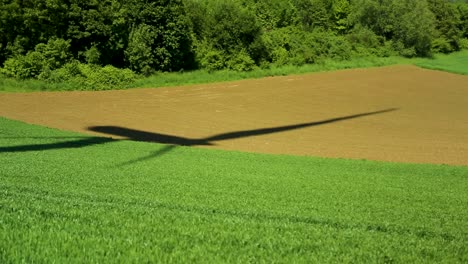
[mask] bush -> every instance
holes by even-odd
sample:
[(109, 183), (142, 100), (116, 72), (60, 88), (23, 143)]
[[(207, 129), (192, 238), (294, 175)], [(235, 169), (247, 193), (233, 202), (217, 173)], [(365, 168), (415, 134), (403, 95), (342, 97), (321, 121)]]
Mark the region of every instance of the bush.
[(235, 55), (232, 55), (230, 58), (226, 63), (227, 68), (233, 70), (240, 72), (253, 70), (256, 66), (254, 61), (248, 54), (245, 50), (244, 50)]
[(213, 1), (201, 3), (201, 2), (192, 1), (187, 4), (195, 11), (190, 15), (194, 30), (194, 47), (197, 61), (200, 67), (209, 71), (220, 70), (226, 68), (234, 69), (240, 71), (251, 70), (253, 66), (258, 65), (267, 60), (268, 53), (265, 52), (265, 48), (261, 38), (262, 32), (260, 24), (257, 20), (256, 16), (247, 8), (234, 1)]
[(90, 47), (92, 48), (87, 49), (84, 53), (85, 58), (87, 63), (90, 64), (94, 64), (98, 65), (100, 62), (101, 53), (97, 47), (95, 46)]
[(364, 55), (362, 56), (372, 55), (376, 53), (379, 48), (382, 44), (382, 40), (370, 29), (364, 26), (357, 25), (346, 37), (350, 44), (354, 53), (359, 56)]
[(52, 70), (57, 69), (61, 67), (68, 62), (69, 62), (72, 57), (70, 51), (70, 40), (56, 39), (50, 39), (47, 44), (41, 43), (35, 46), (35, 51), (43, 55), (44, 62), (44, 66)]
[(249, 49), (250, 45), (258, 38), (260, 38), (262, 31), (255, 15), (234, 2), (232, 1), (215, 1), (212, 10), (211, 17), (207, 18), (208, 24), (205, 30), (207, 39), (210, 39), (214, 48), (225, 51), (229, 54), (237, 53), (239, 51), (243, 49)]
[(45, 63), (44, 56), (40, 53), (36, 51), (32, 51), (27, 53), (26, 55), (20, 55), (14, 58), (7, 59), (4, 64), (4, 68), (2, 69), (2, 73), (6, 76), (24, 80), (25, 79), (33, 78), (37, 78), (43, 71), (45, 67)]
[(207, 51), (200, 60), (200, 66), (205, 69), (206, 69), (211, 72), (212, 71), (220, 70), (225, 68), (226, 63), (224, 62), (226, 61), (225, 56), (222, 52), (214, 49)]
[(460, 39), (459, 46), (460, 44), (460, 49), (467, 49), (468, 51), (468, 39), (464, 38), (465, 39)]
[(429, 9), (426, 1), (417, 0), (419, 1), (411, 1), (403, 2), (403, 12), (398, 21), (397, 28), (395, 32), (395, 40), (403, 44), (404, 48), (402, 49), (401, 55), (408, 57), (421, 56), (431, 56), (431, 44), (435, 34), (435, 20), (434, 16)]
[[(388, 45), (384, 51), (385, 53), (392, 52), (387, 48), (393, 46), (398, 53), (407, 57), (420, 56), (430, 56), (431, 52), (431, 45), (435, 32), (435, 18), (428, 5), (426, 0), (415, 0), (409, 1), (391, 0), (387, 1), (375, 0), (354, 0), (354, 9), (350, 18), (350, 22), (356, 25), (368, 28), (373, 31), (376, 35), (380, 36), (387, 41), (392, 41), (391, 45)], [(375, 51), (379, 50), (374, 47)]]
[(387, 57), (394, 56), (398, 56), (398, 52), (395, 51), (393, 47), (393, 41), (389, 40), (391, 41), (385, 41), (382, 46), (381, 46), (377, 48), (376, 49), (374, 54), (380, 57)]
[(150, 26), (143, 24), (131, 31), (129, 38), (129, 43), (127, 48), (125, 51), (125, 56), (131, 68), (136, 71), (144, 74), (149, 75), (153, 72), (153, 68), (156, 68), (154, 55), (152, 51), (152, 46), (154, 46), (154, 42), (156, 37), (155, 34)]
[(453, 48), (449, 41), (445, 38), (444, 37), (440, 37), (435, 39), (432, 41), (432, 51), (438, 53), (449, 53), (453, 51)]
[(352, 47), (350, 43), (348, 42), (346, 38), (339, 36), (334, 36), (330, 37), (329, 47), (327, 53), (327, 57), (339, 60), (347, 60), (351, 59), (352, 55)]
[(405, 45), (400, 41), (394, 41), (396, 42), (392, 42), (392, 46), (395, 51), (400, 55), (409, 58), (414, 57), (418, 54), (417, 53), (414, 47), (405, 47)]
[(331, 32), (318, 29), (311, 32), (306, 32), (296, 28), (283, 28), (266, 33), (264, 37), (264, 42), (270, 57), (271, 62), (278, 66), (287, 65), (294, 65), (299, 66), (305, 64), (317, 63), (327, 58), (331, 58), (341, 60), (346, 60), (352, 58), (352, 46), (345, 37), (336, 35)]
[(107, 90), (115, 88), (120, 88), (125, 86), (133, 82), (137, 77), (135, 73), (128, 69), (119, 69), (113, 66), (109, 65), (102, 67), (98, 67), (87, 65), (82, 65), (82, 72), (84, 76), (84, 81), (83, 83), (85, 88), (93, 90)]
[(381, 36), (379, 36), (370, 29), (361, 25), (357, 25), (346, 37), (351, 47), (353, 52), (353, 56), (374, 56), (383, 57), (396, 56), (399, 54), (393, 48), (393, 42), (390, 40), (385, 41), (385, 39)]
[(81, 70), (81, 66), (79, 62), (78, 61), (74, 61), (64, 65), (63, 67), (52, 71), (44, 71), (39, 77), (39, 79), (44, 80), (48, 82), (55, 83), (67, 82), (74, 79), (78, 77), (84, 77), (84, 76)]
[(76, 61), (74, 61), (65, 65), (61, 68), (52, 71), (47, 75), (42, 75), (41, 79), (51, 83), (61, 83), (68, 82), (78, 86), (83, 90), (106, 90), (125, 87), (135, 81), (138, 76), (132, 71), (128, 69), (119, 69), (110, 65), (103, 67), (97, 65), (87, 64), (82, 64)]
[(290, 55), (288, 51), (286, 48), (279, 46), (271, 51), (271, 56), (272, 62), (278, 66), (280, 66), (287, 65), (289, 62), (290, 64)]
[(47, 44), (41, 43), (36, 46), (34, 51), (30, 51), (25, 55), (19, 55), (13, 58), (8, 59), (4, 64), (2, 71), (6, 76), (13, 77), (20, 79), (38, 78), (42, 75), (48, 75), (50, 70), (54, 70), (60, 68), (70, 60), (71, 56), (70, 51), (69, 53), (70, 42), (62, 39), (52, 39), (47, 42)]

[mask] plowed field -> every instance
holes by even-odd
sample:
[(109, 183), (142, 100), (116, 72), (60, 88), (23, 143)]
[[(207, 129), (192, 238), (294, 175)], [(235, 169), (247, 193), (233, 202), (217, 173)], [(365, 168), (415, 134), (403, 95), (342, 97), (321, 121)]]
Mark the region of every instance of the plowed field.
[(98, 92), (64, 92), (0, 93), (0, 116), (49, 127), (120, 138), (201, 147), (253, 152), (378, 160), (399, 162), (432, 163), (468, 165), (468, 76), (421, 69), (414, 66), (393, 66), (387, 67), (269, 78), (193, 86), (152, 89), (139, 89)]

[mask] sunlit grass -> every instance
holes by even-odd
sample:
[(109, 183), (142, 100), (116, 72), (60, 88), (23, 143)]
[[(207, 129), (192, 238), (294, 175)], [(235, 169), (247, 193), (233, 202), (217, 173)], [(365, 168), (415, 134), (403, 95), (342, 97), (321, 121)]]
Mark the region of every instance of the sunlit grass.
[[(0, 118), (0, 263), (147, 262), (209, 262), (305, 262), (309, 263), (340, 262), (397, 262), (401, 263), (428, 262), (466, 263), (468, 259), (466, 244), (468, 240), (468, 167), (405, 164), (337, 159), (253, 154), (181, 147), (162, 153), (165, 145), (93, 137), (35, 126)], [(151, 155), (150, 159), (139, 159)]]
[(435, 57), (431, 59), (419, 59), (415, 64), (418, 66), (430, 69), (439, 70), (455, 73), (468, 75), (468, 50), (464, 50), (459, 52), (446, 55), (440, 54), (435, 55)]

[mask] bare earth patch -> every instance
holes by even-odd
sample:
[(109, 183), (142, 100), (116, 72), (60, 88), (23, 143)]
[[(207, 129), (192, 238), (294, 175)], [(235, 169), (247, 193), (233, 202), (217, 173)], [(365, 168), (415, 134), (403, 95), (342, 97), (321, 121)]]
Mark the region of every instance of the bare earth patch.
[(468, 165), (468, 76), (421, 69), (414, 66), (393, 66), (380, 68), (347, 70), (343, 71), (239, 81), (235, 82), (167, 88), (96, 92), (45, 92), (12, 94), (0, 93), (0, 116), (49, 127), (119, 138), (252, 152), (391, 161), (397, 162), (438, 163), (460, 165)]

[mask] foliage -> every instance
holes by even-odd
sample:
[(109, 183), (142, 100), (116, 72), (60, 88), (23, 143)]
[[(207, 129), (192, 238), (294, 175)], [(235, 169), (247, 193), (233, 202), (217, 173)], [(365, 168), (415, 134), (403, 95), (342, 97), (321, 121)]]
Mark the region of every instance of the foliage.
[(356, 0), (350, 19), (351, 23), (355, 25), (370, 29), (378, 36), (383, 37), (383, 44), (387, 41), (391, 41), (394, 50), (407, 57), (420, 56), (430, 56), (431, 52), (431, 45), (435, 32), (435, 19), (427, 4), (426, 0), (403, 1), (395, 0), (384, 1), (374, 0)]
[(462, 38), (464, 39), (461, 39), (459, 43), (460, 45), (460, 49), (463, 49), (468, 50), (468, 39), (466, 38)]
[(331, 20), (333, 24), (333, 29), (334, 27), (335, 31), (342, 34), (346, 32), (349, 26), (348, 19), (349, 14), (350, 16), (350, 5), (349, 0), (333, 0), (331, 6)]
[(286, 27), (298, 24), (298, 10), (294, 3), (290, 1), (278, 0), (259, 0), (253, 1), (245, 0), (241, 2), (246, 6), (249, 11), (255, 14), (256, 20), (260, 23), (263, 30), (267, 31), (272, 30), (278, 28)]
[(79, 86), (81, 90), (107, 90), (126, 87), (128, 85), (132, 83), (137, 79), (137, 75), (129, 69), (119, 69), (113, 66), (109, 65), (102, 67), (90, 64), (84, 64), (74, 61), (67, 64), (63, 67), (50, 72), (47, 76), (42, 76), (42, 80), (52, 83), (62, 83), (69, 82)]
[(300, 65), (319, 62), (324, 59), (329, 58), (342, 60), (351, 58), (351, 46), (346, 38), (329, 33), (329, 32), (318, 29), (310, 32), (304, 31), (294, 27), (288, 27), (269, 32), (264, 36), (264, 40), (267, 50), (271, 56), (271, 61), (276, 65), (285, 65), (289, 64), (296, 65)]
[[(269, 67), (271, 62), (277, 65), (300, 65), (306, 63), (316, 63), (326, 58), (348, 59), (353, 57), (402, 55), (409, 57), (429, 57), (436, 52), (449, 53), (461, 49), (468, 38), (468, 3), (464, 1), (432, 0), (268, 0), (179, 0), (143, 1), (93, 0), (89, 1), (69, 0), (40, 0), (34, 1), (0, 0), (0, 65), (4, 74), (21, 78), (36, 78), (60, 67), (71, 60), (102, 66), (108, 65), (149, 75), (158, 72), (204, 69), (211, 71), (223, 69), (251, 70), (256, 67)], [(300, 43), (302, 37), (305, 44)]]
[(451, 4), (445, 0), (427, 0), (430, 8), (435, 17), (435, 21), (436, 37), (433, 44), (433, 51), (447, 53), (459, 50), (459, 41), (461, 37), (462, 33), (459, 27), (461, 23), (460, 18), (460, 14), (455, 5)]
[(206, 41), (197, 41), (197, 44), (195, 48), (195, 51), (197, 55), (196, 60), (198, 61), (199, 67), (205, 69), (210, 72), (221, 70), (225, 68), (228, 55), (221, 50), (214, 48), (211, 44)]
[(62, 39), (49, 39), (48, 44), (41, 43), (35, 46), (35, 51), (40, 53), (44, 58), (44, 63), (48, 69), (54, 70), (59, 68), (69, 61), (72, 57), (70, 51), (70, 42)]
[(96, 46), (92, 46), (92, 47), (88, 49), (83, 53), (85, 58), (85, 61), (90, 64), (100, 64), (100, 61), (101, 53), (97, 47)]
[[(439, 53), (449, 53), (453, 51), (454, 49), (450, 42), (447, 38), (441, 36), (432, 40), (432, 51)], [(459, 43), (457, 43), (457, 46), (459, 46)]]
[(298, 19), (305, 30), (309, 31), (320, 28), (322, 29), (326, 29), (330, 28), (330, 16), (327, 9), (326, 0), (294, 0), (293, 2), (297, 10), (298, 15)]
[[(0, 15), (5, 18), (5, 23), (0, 25), (0, 32), (9, 31), (0, 37), (0, 66), (3, 62), (1, 58), (13, 57), (26, 53), (40, 43), (44, 43), (53, 38), (65, 39), (70, 45), (70, 50), (76, 59), (102, 65), (110, 64), (120, 67), (130, 67), (136, 70), (140, 70), (144, 67), (136, 67), (135, 63), (141, 60), (139, 52), (137, 47), (151, 44), (151, 55), (148, 63), (152, 70), (175, 70), (192, 67), (190, 33), (189, 24), (182, 1), (139, 1), (133, 0), (124, 2), (113, 0), (94, 1), (62, 0), (46, 0), (32, 1), (2, 0), (5, 4), (0, 5)], [(135, 32), (146, 27), (150, 27), (150, 35), (146, 38), (152, 38), (151, 42), (146, 41), (140, 44)], [(14, 10), (14, 17), (6, 13)], [(89, 50), (95, 54), (90, 55)]]
[[(207, 26), (205, 30), (205, 37), (210, 40), (214, 49), (222, 50), (229, 55), (234, 54), (242, 50), (252, 51), (250, 47), (261, 35), (261, 29), (254, 15), (247, 10), (233, 3), (226, 1), (221, 1), (218, 3), (213, 5), (212, 15), (208, 20)], [(255, 53), (250, 55), (255, 56)]]
[[(132, 6), (135, 18), (139, 26), (132, 28), (129, 38), (129, 45), (125, 54), (133, 69), (137, 70), (146, 68), (146, 73), (148, 67), (156, 71), (175, 71), (192, 67), (192, 54), (189, 22), (187, 18), (182, 0), (149, 1), (142, 5), (139, 1), (135, 0)], [(140, 62), (144, 63), (143, 66), (136, 65)]]
[(415, 0), (413, 1), (408, 1), (399, 4), (403, 14), (400, 18), (395, 30), (395, 41), (402, 43), (404, 48), (401, 53), (405, 56), (427, 56), (431, 55), (431, 41), (434, 35), (434, 16), (430, 11), (425, 0)]
[(226, 65), (228, 69), (240, 72), (250, 71), (254, 69), (256, 65), (254, 61), (245, 50), (241, 50), (238, 54), (231, 55), (229, 59), (226, 63)]
[(129, 44), (125, 52), (126, 57), (132, 70), (143, 73), (148, 76), (154, 69), (154, 59), (155, 55), (152, 51), (152, 46), (154, 46), (155, 40), (155, 35), (153, 31), (152, 27), (145, 24), (141, 24), (136, 28), (131, 31), (129, 38)]
[(456, 5), (458, 13), (459, 13), (460, 17), (460, 23), (459, 25), (460, 31), (462, 38), (468, 39), (468, 2), (464, 3), (466, 4), (460, 3)]
[(384, 37), (379, 36), (370, 29), (357, 24), (346, 36), (356, 56), (374, 56), (383, 57), (394, 56), (398, 55), (396, 51), (392, 47), (392, 41), (385, 41)]
[(42, 74), (48, 71), (58, 69), (70, 60), (71, 56), (69, 51), (70, 43), (62, 39), (50, 39), (46, 44), (40, 43), (36, 46), (34, 51), (30, 51), (25, 55), (19, 55), (13, 58), (8, 59), (5, 63), (2, 73), (8, 76), (20, 79), (37, 78)]
[(14, 77), (20, 79), (20, 80), (25, 79), (38, 77), (42, 73), (44, 69), (44, 57), (39, 52), (35, 51), (31, 51), (26, 55), (21, 55), (14, 58), (10, 58), (5, 61), (4, 67), (0, 72), (8, 77)]
[[(168, 73), (157, 73), (145, 78), (132, 77), (135, 81), (131, 83), (119, 86), (112, 87), (107, 84), (106, 89), (114, 89), (144, 87), (155, 88), (153, 87), (175, 86), (218, 82), (286, 75), (338, 70), (342, 69), (375, 67), (398, 64), (415, 64), (419, 66), (458, 73), (467, 74), (465, 65), (468, 63), (468, 55), (466, 51), (462, 51), (443, 56), (437, 55), (433, 58), (415, 58), (409, 59), (400, 57), (393, 55), (383, 57), (369, 56), (355, 57), (348, 60), (341, 61), (326, 59), (314, 64), (308, 64), (297, 66), (287, 64), (282, 66), (272, 65), (268, 67), (255, 67), (252, 71), (246, 72), (241, 72), (230, 70), (217, 70), (209, 71), (205, 69), (193, 71), (176, 72)], [(73, 78), (62, 78), (69, 81), (62, 82), (33, 80), (20, 80), (9, 78), (5, 78), (0, 75), (0, 91), (19, 92), (37, 91), (46, 90), (54, 91), (94, 89), (94, 87), (84, 87), (80, 82), (73, 82)]]
[[(363, 68), (397, 64), (404, 63), (412, 63), (412, 60), (403, 59), (399, 57), (389, 57), (385, 58), (373, 57), (362, 57), (344, 61), (338, 61), (327, 59), (322, 61), (318, 64), (307, 64), (299, 66), (289, 65), (278, 66), (274, 65), (268, 65), (268, 67), (255, 67), (252, 71), (246, 72), (242, 72), (231, 70), (215, 70), (209, 71), (205, 69), (193, 71), (189, 71), (165, 73), (160, 72), (144, 78), (136, 77), (135, 81), (127, 85), (113, 87), (107, 86), (106, 89), (114, 89), (144, 87), (148, 87), (152, 88), (156, 87), (171, 86), (206, 83), (228, 81), (276, 76), (281, 76), (293, 74), (298, 74), (354, 68)], [(53, 91), (82, 90), (86, 89), (93, 90), (93, 87), (84, 87), (80, 82), (74, 82), (75, 79), (71, 77), (60, 78), (56, 77), (48, 77), (48, 80), (36, 80), (32, 79), (24, 80), (20, 80), (4, 77), (0, 79), (0, 91), (22, 92), (48, 90)], [(44, 77), (48, 76), (44, 74)]]

